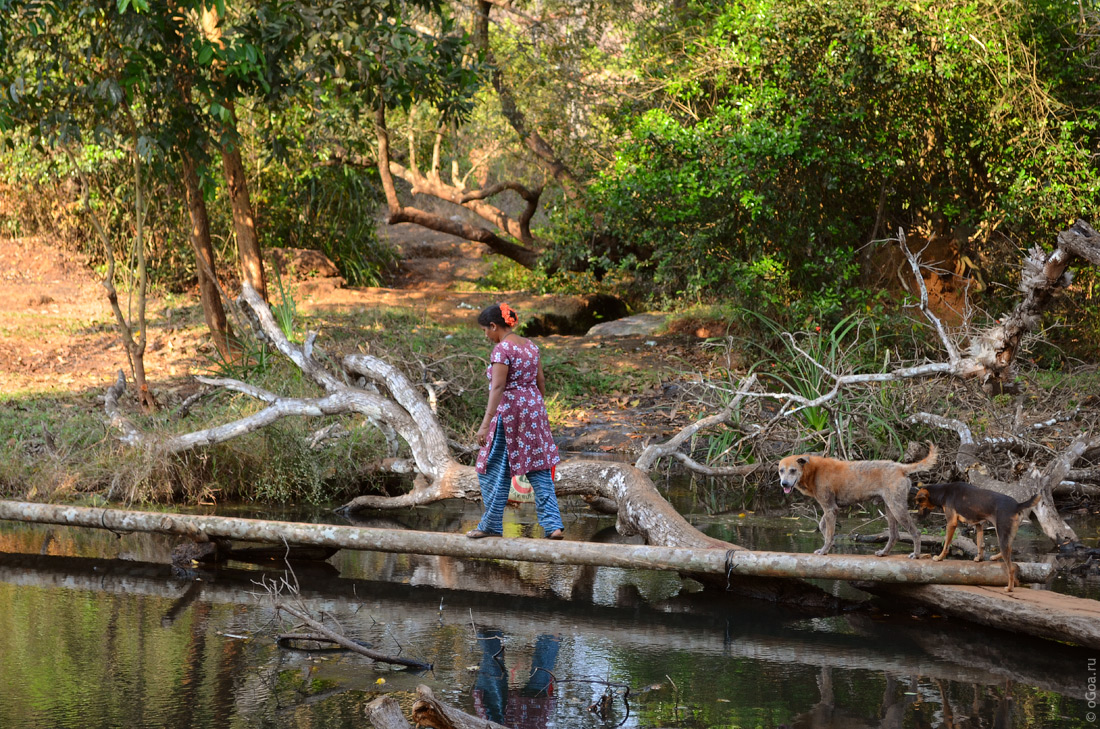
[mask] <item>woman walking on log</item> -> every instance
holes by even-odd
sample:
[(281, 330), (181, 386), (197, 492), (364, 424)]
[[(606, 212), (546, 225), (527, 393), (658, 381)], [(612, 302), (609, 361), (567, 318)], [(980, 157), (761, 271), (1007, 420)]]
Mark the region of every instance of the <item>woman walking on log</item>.
[(538, 346), (512, 331), (518, 322), (518, 314), (505, 303), (490, 305), (479, 314), (478, 322), (493, 345), (487, 377), (490, 381), (489, 397), (484, 418), (477, 432), (477, 442), (481, 447), (476, 464), (484, 508), (484, 513), (477, 527), (465, 534), (472, 539), (503, 535), (503, 512), (507, 503), (512, 476), (526, 475), (533, 488), (538, 519), (548, 539), (563, 539), (563, 527), (550, 469), (561, 461), (557, 448), (552, 438), (544, 399), (545, 385)]

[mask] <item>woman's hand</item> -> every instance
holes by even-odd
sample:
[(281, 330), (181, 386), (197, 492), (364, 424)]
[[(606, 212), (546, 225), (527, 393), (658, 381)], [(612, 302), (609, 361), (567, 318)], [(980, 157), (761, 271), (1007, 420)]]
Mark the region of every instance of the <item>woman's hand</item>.
[(476, 436), (476, 441), (479, 446), (484, 446), (488, 439), (489, 425), (482, 425), (478, 430)]

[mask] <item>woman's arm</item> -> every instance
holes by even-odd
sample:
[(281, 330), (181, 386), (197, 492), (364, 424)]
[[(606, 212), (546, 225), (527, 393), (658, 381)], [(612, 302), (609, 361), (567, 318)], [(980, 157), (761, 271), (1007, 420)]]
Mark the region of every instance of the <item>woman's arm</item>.
[(482, 423), (477, 432), (477, 442), (479, 446), (486, 443), (490, 424), (495, 415), (506, 386), (509, 369), (509, 364), (498, 362), (493, 362), (491, 372), (491, 380), (489, 396), (485, 414)]

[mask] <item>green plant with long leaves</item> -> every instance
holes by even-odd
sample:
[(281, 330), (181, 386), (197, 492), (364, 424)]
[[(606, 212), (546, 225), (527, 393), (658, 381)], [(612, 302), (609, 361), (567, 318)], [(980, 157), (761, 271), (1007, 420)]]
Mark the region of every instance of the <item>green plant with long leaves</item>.
[[(879, 372), (885, 365), (873, 323), (857, 315), (849, 315), (830, 327), (815, 326), (809, 331), (790, 333), (777, 322), (761, 314), (749, 312), (771, 336), (768, 342), (745, 341), (746, 350), (757, 352), (758, 359), (749, 370), (756, 373), (765, 389), (777, 393), (790, 393), (812, 402), (834, 391), (836, 387), (836, 376), (861, 372)], [(789, 400), (781, 402), (782, 411), (794, 415), (808, 432), (812, 441), (846, 456), (865, 450), (869, 444), (858, 442), (862, 434), (875, 434), (874, 440), (900, 446), (901, 440), (886, 390), (877, 384), (866, 388), (842, 390), (826, 403), (810, 405)]]

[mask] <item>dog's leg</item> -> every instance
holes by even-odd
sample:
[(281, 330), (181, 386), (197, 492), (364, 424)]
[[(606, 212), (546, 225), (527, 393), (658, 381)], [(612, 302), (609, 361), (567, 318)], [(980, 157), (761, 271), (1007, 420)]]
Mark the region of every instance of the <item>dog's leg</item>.
[(975, 541), (977, 548), (977, 555), (974, 559), (975, 562), (982, 562), (984, 555), (984, 522), (978, 522), (975, 526), (976, 530)]
[(912, 537), (913, 543), (913, 549), (909, 556), (910, 559), (921, 559), (922, 542), (921, 532), (911, 512), (909, 512), (907, 504), (903, 504), (901, 512), (905, 520), (908, 529)]
[(898, 528), (898, 523), (891, 510), (888, 506), (886, 510), (887, 514), (888, 538), (886, 545), (881, 549), (875, 552), (875, 555), (881, 557), (889, 554), (899, 535)]
[(1016, 568), (1012, 560), (1012, 545), (1019, 523), (1020, 517), (1017, 513), (1007, 525), (996, 525), (997, 532), (1000, 549), (1000, 558), (1004, 563), (1007, 575), (1007, 585), (1004, 592), (1012, 592), (1016, 582)]
[[(888, 548), (876, 553), (879, 557), (889, 552), (889, 547), (896, 541), (899, 526), (903, 521), (913, 540), (913, 549), (909, 556), (910, 559), (919, 559), (921, 551), (921, 536), (912, 514), (909, 512), (907, 498), (903, 496), (902, 498), (891, 503), (885, 501), (888, 518), (888, 524), (890, 528), (890, 536)], [(908, 481), (906, 481), (906, 491), (901, 493), (907, 493)]]
[(947, 529), (945, 537), (943, 549), (939, 555), (933, 557), (933, 561), (942, 561), (947, 555), (950, 544), (953, 539), (957, 524), (957, 514), (952, 510), (949, 511), (945, 506), (945, 511), (948, 512), (948, 516)]
[(815, 551), (815, 554), (825, 555), (831, 550), (835, 536), (835, 526), (838, 508), (834, 499), (830, 499), (827, 503), (823, 504), (824, 513), (819, 523), (819, 527), (823, 533), (825, 541), (823, 546), (819, 549)]

